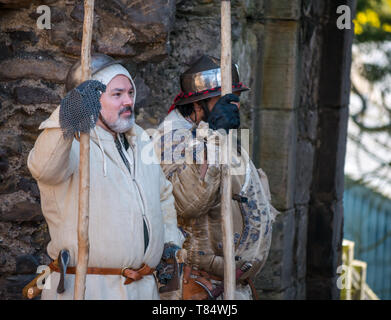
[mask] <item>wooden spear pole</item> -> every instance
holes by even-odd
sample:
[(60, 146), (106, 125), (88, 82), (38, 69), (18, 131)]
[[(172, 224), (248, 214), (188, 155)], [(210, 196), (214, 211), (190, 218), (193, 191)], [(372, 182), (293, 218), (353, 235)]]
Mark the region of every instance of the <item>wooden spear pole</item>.
[[(78, 252), (74, 292), (74, 300), (84, 300), (85, 294), (85, 286), (88, 263), (89, 255), (89, 238), (88, 234), (89, 218), (89, 198), (90, 176), (90, 138), (89, 133), (80, 133), (80, 152), (79, 175), (79, 194), (78, 217)], [(82, 80), (83, 82), (91, 78), (91, 47), (93, 23), (94, 4), (94, 0), (84, 0), (84, 15), (83, 32), (81, 56)]]
[[(223, 164), (222, 187), (221, 208), (223, 224), (223, 242), (224, 264), (224, 300), (233, 300), (235, 297), (235, 266), (234, 251), (233, 228), (232, 209), (231, 205), (232, 193), (232, 189), (230, 169), (232, 142), (232, 130), (229, 131), (226, 148), (226, 158), (227, 163)], [(230, 0), (221, 0), (221, 78), (222, 96), (229, 93), (232, 93), (232, 69), (231, 46), (231, 4)]]

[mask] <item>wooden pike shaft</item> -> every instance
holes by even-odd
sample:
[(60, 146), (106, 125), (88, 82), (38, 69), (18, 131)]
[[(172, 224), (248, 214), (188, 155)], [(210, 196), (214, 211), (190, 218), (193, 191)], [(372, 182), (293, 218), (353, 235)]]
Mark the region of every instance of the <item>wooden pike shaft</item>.
[(222, 95), (232, 93), (232, 65), (231, 42), (231, 4), (230, 0), (222, 0), (221, 3), (221, 79)]
[[(80, 152), (79, 175), (79, 194), (78, 217), (78, 252), (74, 292), (74, 300), (84, 300), (85, 294), (85, 286), (89, 255), (89, 238), (88, 234), (89, 218), (89, 197), (90, 175), (90, 140), (89, 133), (80, 133)], [(91, 72), (90, 68), (91, 64), (91, 47), (93, 23), (94, 4), (94, 0), (84, 0), (84, 19), (81, 57), (82, 77), (83, 81), (87, 80), (91, 78)]]
[[(224, 300), (234, 300), (235, 296), (235, 267), (234, 250), (233, 225), (231, 201), (232, 197), (232, 184), (230, 172), (230, 168), (232, 144), (232, 130), (229, 130), (226, 152), (227, 153), (226, 158), (227, 164), (223, 165), (222, 186), (221, 209), (223, 225), (223, 242), (224, 264)], [(221, 0), (221, 75), (222, 95), (232, 93), (232, 69), (231, 46), (231, 4), (230, 0)]]

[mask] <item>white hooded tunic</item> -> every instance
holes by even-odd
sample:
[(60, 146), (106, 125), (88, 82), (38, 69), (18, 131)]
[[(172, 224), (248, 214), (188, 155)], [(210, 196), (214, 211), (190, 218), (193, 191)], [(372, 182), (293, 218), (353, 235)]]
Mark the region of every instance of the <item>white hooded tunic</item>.
[[(141, 158), (142, 150), (150, 141), (148, 136), (139, 126), (135, 125), (125, 136), (131, 145), (126, 152), (130, 162), (131, 174), (126, 167), (117, 149), (112, 135), (98, 126), (91, 131), (90, 146), (90, 172), (89, 255), (88, 267), (111, 268), (129, 267), (137, 270), (144, 263), (153, 268), (159, 263), (165, 242), (171, 241), (181, 247), (184, 239), (178, 228), (171, 183), (165, 177), (157, 161), (147, 164)], [(60, 249), (68, 249), (71, 255), (70, 266), (77, 266), (77, 229), (79, 182), (79, 143), (76, 139), (64, 140), (59, 123), (59, 107), (50, 117), (39, 126), (43, 129), (28, 157), (28, 167), (38, 184), (40, 190), (42, 211), (48, 225), (51, 239), (46, 250), (52, 259), (56, 259)], [(85, 299), (159, 299), (154, 276), (150, 275), (128, 285), (124, 285), (125, 278), (117, 275), (87, 275), (86, 284)], [(59, 279), (59, 273), (53, 272), (48, 283), (50, 288), (42, 290), (42, 299), (73, 299), (74, 283), (74, 275), (66, 275), (65, 287), (66, 291), (62, 294), (57, 294), (56, 290)], [(148, 229), (149, 243), (144, 253), (143, 216)]]

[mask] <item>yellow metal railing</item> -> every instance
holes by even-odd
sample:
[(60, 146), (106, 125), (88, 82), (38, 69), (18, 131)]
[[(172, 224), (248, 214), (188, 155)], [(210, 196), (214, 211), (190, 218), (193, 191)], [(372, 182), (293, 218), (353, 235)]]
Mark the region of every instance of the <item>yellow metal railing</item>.
[(340, 278), (341, 278), (339, 285), (341, 286), (340, 299), (343, 300), (380, 300), (377, 296), (369, 287), (366, 282), (366, 277), (367, 263), (363, 261), (355, 260), (354, 257), (354, 242), (344, 239), (342, 246), (342, 256), (343, 266)]

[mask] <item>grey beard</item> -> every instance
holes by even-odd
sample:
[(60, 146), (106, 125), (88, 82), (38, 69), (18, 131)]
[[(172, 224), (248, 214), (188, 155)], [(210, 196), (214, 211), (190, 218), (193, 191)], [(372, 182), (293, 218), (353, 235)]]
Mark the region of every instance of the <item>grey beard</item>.
[(107, 122), (101, 114), (101, 117), (102, 121), (108, 128), (117, 133), (123, 133), (129, 130), (133, 127), (135, 123), (135, 119), (134, 112), (132, 112), (131, 117), (126, 119), (119, 117), (114, 123), (110, 124), (107, 123)]

